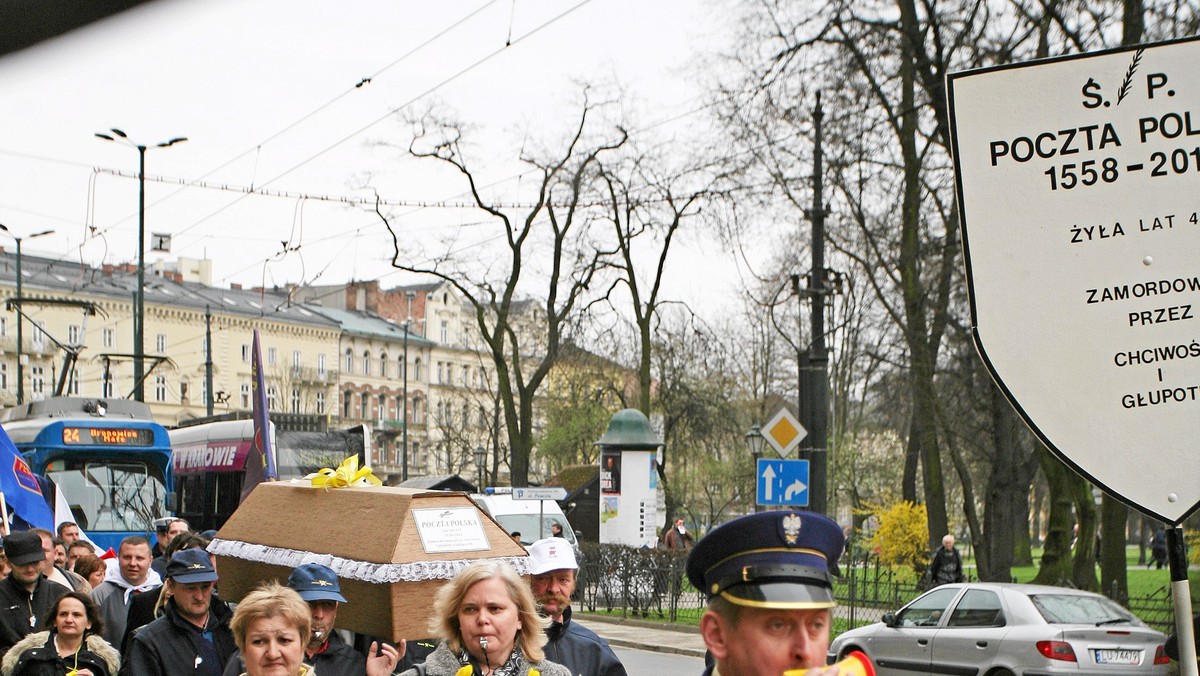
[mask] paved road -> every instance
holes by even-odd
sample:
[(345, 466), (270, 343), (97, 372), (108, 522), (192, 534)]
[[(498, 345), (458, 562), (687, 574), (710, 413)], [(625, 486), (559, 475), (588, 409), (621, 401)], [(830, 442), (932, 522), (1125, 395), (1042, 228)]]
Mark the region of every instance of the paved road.
[(704, 659), (669, 653), (657, 652), (614, 646), (614, 650), (624, 665), (629, 676), (698, 676), (704, 671)]

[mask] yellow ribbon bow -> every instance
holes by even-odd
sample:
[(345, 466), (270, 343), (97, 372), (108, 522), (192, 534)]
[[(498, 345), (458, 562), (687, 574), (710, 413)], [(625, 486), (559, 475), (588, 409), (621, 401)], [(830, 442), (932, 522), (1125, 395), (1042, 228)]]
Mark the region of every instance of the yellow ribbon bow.
[(346, 458), (337, 469), (323, 468), (314, 473), (307, 475), (304, 479), (310, 479), (313, 487), (334, 488), (339, 488), (357, 485), (382, 485), (381, 481), (374, 476), (370, 467), (358, 468), (358, 456), (353, 455)]

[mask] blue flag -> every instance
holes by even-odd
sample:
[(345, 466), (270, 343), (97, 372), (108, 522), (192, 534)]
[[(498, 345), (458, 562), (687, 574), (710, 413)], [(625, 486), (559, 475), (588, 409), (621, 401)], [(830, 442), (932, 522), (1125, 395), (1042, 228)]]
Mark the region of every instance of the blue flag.
[(244, 501), (256, 485), (264, 481), (277, 479), (277, 475), (269, 423), (267, 396), (264, 383), (259, 333), (256, 328), (253, 333), (252, 356), (252, 399), (254, 440), (245, 462), (245, 472), (240, 501)]
[(55, 526), (53, 514), (45, 498), (37, 478), (20, 454), (7, 433), (0, 426), (0, 489), (3, 493), (6, 503), (15, 515), (32, 526), (53, 530)]

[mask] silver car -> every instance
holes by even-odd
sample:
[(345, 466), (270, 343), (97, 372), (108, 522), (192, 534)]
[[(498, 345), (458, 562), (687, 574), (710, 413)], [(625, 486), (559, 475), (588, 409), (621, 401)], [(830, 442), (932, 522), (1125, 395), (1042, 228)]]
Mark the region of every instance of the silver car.
[(882, 622), (847, 631), (831, 642), (828, 659), (831, 664), (855, 649), (865, 652), (873, 661), (880, 676), (913, 676), (917, 674), (954, 674), (988, 676), (1049, 676), (1059, 674), (1078, 676), (1132, 676), (1168, 673), (1168, 659), (1164, 653), (1165, 635), (1150, 628), (1118, 604), (1098, 594), (1065, 588), (1020, 584), (970, 583), (944, 585), (929, 591), (894, 613), (885, 613)]

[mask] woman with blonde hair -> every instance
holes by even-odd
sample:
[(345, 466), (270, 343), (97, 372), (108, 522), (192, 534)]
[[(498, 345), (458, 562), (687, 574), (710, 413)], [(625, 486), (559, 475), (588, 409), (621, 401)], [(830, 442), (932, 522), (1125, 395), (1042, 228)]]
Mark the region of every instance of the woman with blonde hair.
[(247, 594), (238, 605), (229, 625), (246, 667), (243, 676), (315, 676), (314, 668), (303, 663), (304, 649), (311, 633), (311, 613), (308, 605), (296, 591), (272, 581)]
[(548, 620), (539, 615), (529, 585), (512, 566), (501, 561), (480, 561), (468, 565), (438, 591), (434, 600), (434, 615), (430, 628), (441, 640), (437, 648), (420, 667), (406, 671), (401, 676), (550, 676), (572, 676), (564, 666), (544, 660), (545, 630)]

